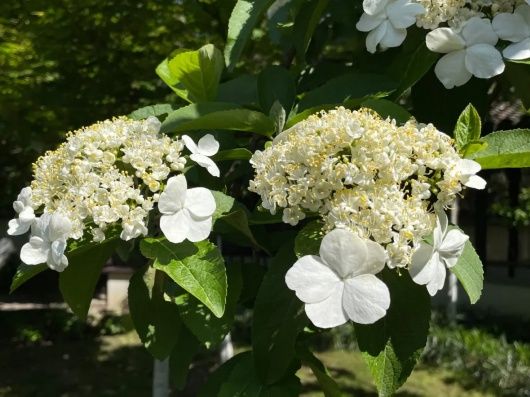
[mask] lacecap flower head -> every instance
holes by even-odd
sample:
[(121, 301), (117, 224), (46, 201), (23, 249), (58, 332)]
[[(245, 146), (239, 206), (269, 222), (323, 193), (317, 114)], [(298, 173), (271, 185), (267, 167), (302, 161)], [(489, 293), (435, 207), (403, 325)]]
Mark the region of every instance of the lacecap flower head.
[[(325, 238), (336, 230), (349, 231), (354, 241), (361, 241), (368, 247), (381, 247), (388, 268), (409, 268), (415, 253), (435, 228), (438, 213), (451, 205), (464, 186), (484, 188), (486, 182), (475, 174), (481, 169), (477, 162), (460, 158), (450, 137), (437, 130), (434, 126), (421, 124), (411, 120), (399, 127), (392, 119), (383, 119), (369, 109), (353, 111), (341, 107), (314, 115), (278, 135), (269, 147), (262, 151), (256, 151), (251, 160), (256, 173), (248, 188), (261, 196), (263, 207), (273, 213), (281, 210), (284, 223), (295, 225), (309, 214), (317, 214), (322, 221)], [(318, 267), (315, 261), (331, 269), (344, 281), (346, 277), (338, 262), (328, 261), (322, 250), (320, 258), (304, 258), (293, 268), (310, 272)], [(310, 318), (317, 302), (312, 298), (308, 298), (303, 286), (293, 280), (304, 272), (293, 270), (288, 278), (288, 284), (306, 304), (306, 310)], [(353, 319), (352, 310), (341, 318), (336, 310), (333, 323), (345, 318)], [(431, 250), (431, 256), (443, 251), (441, 243)], [(318, 276), (305, 284), (319, 285)], [(350, 274), (365, 274), (359, 271), (352, 268)], [(365, 261), (360, 253), (355, 263)], [(325, 326), (326, 322), (318, 320), (314, 324)], [(368, 319), (359, 317), (353, 321), (363, 322)], [(416, 268), (421, 267), (419, 258), (416, 262)], [(334, 301), (340, 301), (338, 291)]]
[[(138, 121), (120, 117), (101, 122), (68, 134), (66, 141), (55, 150), (45, 153), (34, 165), (34, 177), (30, 187), (23, 188), (13, 206), (18, 216), (9, 222), (8, 234), (17, 235), (25, 233), (31, 229), (30, 241), (22, 248), (21, 259), (26, 264), (46, 263), (54, 270), (62, 271), (68, 263), (64, 254), (69, 239), (91, 238), (95, 243), (107, 239), (107, 233), (118, 234), (120, 238), (127, 241), (148, 234), (148, 215), (161, 197), (160, 209), (175, 209), (174, 216), (178, 211), (170, 199), (181, 200), (188, 196), (188, 203), (204, 196), (193, 189), (183, 192), (184, 196), (169, 198), (171, 189), (163, 193), (169, 177), (178, 175), (178, 180), (186, 182), (182, 172), (186, 163), (183, 153), (184, 143), (179, 139), (173, 139), (160, 133), (160, 122), (154, 116)], [(207, 210), (200, 207), (204, 200), (187, 204), (181, 208), (181, 215), (189, 214), (190, 222), (171, 226), (173, 236), (176, 228), (185, 229), (184, 237), (197, 242), (199, 237), (206, 238), (211, 230), (212, 197), (208, 190)], [(218, 142), (210, 135), (205, 141), (199, 141), (199, 150), (210, 153), (218, 148)], [(202, 226), (198, 229), (194, 225), (198, 222)], [(43, 214), (40, 218), (35, 214)], [(168, 227), (168, 221), (163, 224)]]

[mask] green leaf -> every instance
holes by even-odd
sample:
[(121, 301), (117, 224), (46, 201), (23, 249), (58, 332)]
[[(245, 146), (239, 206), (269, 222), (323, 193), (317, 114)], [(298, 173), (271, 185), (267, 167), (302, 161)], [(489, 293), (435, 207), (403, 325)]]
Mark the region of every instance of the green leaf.
[(220, 84), (217, 99), (217, 101), (235, 103), (242, 105), (251, 105), (258, 104), (258, 100), (257, 77), (253, 75), (245, 74)]
[(260, 382), (253, 365), (253, 359), (251, 353), (243, 353), (233, 358), (241, 356), (231, 370), (229, 375), (221, 385), (218, 394), (212, 394), (212, 396), (225, 397), (243, 396), (254, 397), (298, 397), (300, 393), (300, 380), (293, 374), (273, 384), (267, 385)]
[(140, 242), (140, 250), (144, 256), (154, 260), (153, 267), (164, 272), (181, 287), (195, 297), (209, 308), (215, 316), (222, 317), (225, 309), (227, 288), (226, 272), (223, 258), (217, 247), (208, 241), (193, 243), (187, 241), (177, 244), (171, 243), (164, 238), (146, 238)]
[(188, 102), (201, 102), (214, 100), (216, 98), (220, 77), (224, 67), (222, 53), (211, 44), (208, 44), (195, 51), (191, 50), (180, 50), (173, 53), (169, 58), (165, 60), (157, 67), (156, 71), (163, 81), (171, 87), (175, 93)]
[(103, 267), (116, 248), (118, 241), (112, 238), (108, 238), (101, 243), (94, 243), (66, 253), (69, 261), (69, 265), (59, 276), (59, 288), (65, 301), (73, 312), (82, 320), (86, 319), (95, 288), (100, 276), (101, 271)]
[(152, 355), (158, 359), (164, 359), (170, 354), (181, 332), (182, 324), (179, 318), (177, 307), (172, 303), (165, 301), (163, 296), (165, 286), (164, 273), (158, 272), (150, 266), (144, 266), (133, 274), (130, 280), (128, 291), (128, 301), (130, 313), (133, 321), (134, 326), (142, 342), (146, 348)]
[(254, 210), (251, 214), (249, 221), (249, 224), (254, 225), (258, 225), (273, 224), (282, 223), (282, 214), (279, 212), (273, 215), (267, 210), (262, 211), (258, 210)]
[[(250, 245), (258, 249), (264, 250), (266, 252), (268, 251), (257, 242), (252, 231), (249, 226), (248, 214), (246, 209), (240, 205), (236, 205), (234, 211), (222, 216), (214, 226), (214, 230), (218, 233), (224, 236), (230, 235), (234, 235), (239, 245), (243, 245), (247, 246)], [(242, 236), (245, 240), (240, 240)]]
[(464, 147), (473, 141), (478, 141), (480, 138), (482, 125), (480, 116), (472, 104), (469, 104), (460, 115), (455, 126), (453, 134), (455, 140), (456, 146), (462, 154)]
[(298, 258), (308, 255), (318, 255), (320, 247), (321, 242), (324, 235), (322, 231), (323, 224), (319, 221), (312, 221), (303, 227), (298, 233), (295, 239), (295, 243), (294, 252)]
[(273, 0), (238, 0), (233, 9), (228, 24), (228, 31), (224, 55), (227, 68), (231, 71), (235, 66), (241, 55), (246, 44), (251, 36), (253, 30), (261, 17), (267, 9), (273, 2)]
[(177, 131), (190, 123), (193, 123), (210, 114), (221, 111), (236, 109), (240, 107), (236, 104), (220, 102), (204, 102), (202, 103), (192, 104), (182, 107), (171, 112), (161, 126), (161, 132), (165, 133)]
[(284, 129), (288, 129), (292, 127), (296, 124), (306, 119), (310, 116), (319, 112), (323, 110), (327, 110), (332, 109), (340, 105), (338, 104), (327, 104), (325, 105), (320, 105), (305, 110), (290, 117), (287, 121)]
[(169, 358), (170, 378), (173, 385), (179, 390), (185, 387), (190, 366), (193, 361), (193, 359), (200, 349), (200, 343), (186, 327), (183, 326), (179, 328), (179, 332)]
[(467, 241), (463, 251), (456, 265), (449, 269), (455, 274), (467, 293), (471, 303), (472, 304), (476, 303), (480, 297), (482, 292), (484, 276), (482, 263), (479, 257), (476, 253), (470, 241)]
[(252, 152), (245, 148), (237, 148), (233, 149), (225, 150), (219, 152), (213, 156), (212, 155), (212, 160), (216, 161), (239, 160), (249, 160), (252, 156)]
[(399, 86), (392, 96), (394, 98), (398, 98), (406, 91), (417, 83), (432, 67), (439, 57), (439, 54), (432, 52), (426, 47), (424, 30), (420, 29), (409, 29), (407, 40), (401, 48), (399, 53), (394, 57), (388, 68), (388, 74), (399, 81)]
[(229, 213), (233, 210), (235, 204), (235, 200), (234, 198), (219, 191), (210, 190), (214, 197), (216, 204), (216, 208), (214, 213), (212, 216), (215, 225), (216, 220), (222, 216)]
[(287, 243), (280, 250), (274, 258), (261, 284), (255, 301), (252, 328), (252, 337), (254, 360), (257, 374), (264, 383), (271, 384), (281, 379), (285, 374), (296, 358), (295, 347), (296, 338), (307, 322), (303, 304), (285, 284), (285, 275), (287, 271), (296, 261), (293, 249), (292, 243)]
[(10, 288), (10, 294), (12, 293), (22, 285), (35, 276), (46, 270), (48, 268), (47, 264), (32, 265), (28, 265), (20, 263), (15, 274), (13, 277)]
[(293, 39), (299, 61), (305, 61), (305, 54), (309, 46), (311, 39), (316, 28), (321, 19), (322, 14), (329, 2), (329, 0), (309, 0), (301, 8), (295, 19), (293, 31)]
[(212, 191), (216, 204), (216, 209), (212, 217), (214, 224), (214, 231), (226, 237), (235, 236), (236, 243), (240, 245), (250, 245), (256, 248), (266, 251), (256, 240), (249, 226), (249, 217), (248, 210), (241, 204), (235, 201), (235, 199), (219, 191)]
[(399, 123), (404, 124), (413, 117), (408, 111), (401, 106), (389, 100), (385, 99), (367, 99), (361, 103), (361, 106), (369, 108), (374, 110), (383, 118), (389, 117), (396, 120)]
[(297, 345), (297, 353), (302, 362), (302, 364), (307, 366), (311, 369), (317, 380), (323, 392), (325, 397), (340, 397), (343, 395), (337, 383), (330, 375), (322, 362), (305, 346)]
[(519, 168), (530, 167), (530, 129), (514, 129), (516, 130), (498, 131), (490, 134), (482, 138), (483, 142), (487, 143), (486, 149), (475, 153), (470, 157), (482, 165), (482, 169), (515, 168)]
[(221, 319), (211, 315), (210, 311), (203, 304), (193, 297), (186, 293), (178, 295), (175, 299), (182, 320), (186, 326), (207, 349), (217, 346), (221, 343), (230, 330), (234, 321), (237, 304), (242, 288), (242, 277), (240, 265), (233, 265), (227, 266), (227, 278), (228, 290), (225, 311)]
[(482, 141), (473, 141), (469, 142), (463, 147), (462, 152), (462, 157), (465, 158), (470, 158), (476, 153), (487, 148), (488, 144), (486, 142)]
[(171, 113), (174, 110), (170, 104), (158, 104), (156, 105), (143, 107), (136, 110), (130, 113), (128, 117), (135, 120), (140, 120), (145, 119), (151, 116), (159, 117), (160, 116)]
[(299, 110), (304, 110), (324, 104), (342, 103), (348, 100), (355, 99), (359, 99), (370, 96), (378, 98), (387, 96), (396, 89), (397, 84), (388, 77), (383, 75), (356, 73), (350, 73), (331, 79), (321, 86), (305, 94), (299, 104)]
[(258, 87), (259, 103), (263, 112), (269, 114), (270, 111), (273, 104), (277, 101), (279, 102), (287, 113), (291, 110), (296, 96), (296, 87), (293, 75), (286, 69), (280, 66), (268, 66), (258, 75)]
[(209, 103), (193, 104), (176, 110), (169, 114), (165, 121), (161, 124), (161, 133), (178, 133), (195, 130), (224, 130), (247, 131), (268, 136), (272, 134), (274, 128), (273, 123), (266, 115), (260, 112), (239, 108), (235, 105), (231, 104), (213, 102)]
[(406, 271), (399, 274), (393, 269), (385, 269), (381, 274), (383, 280), (390, 290), (391, 304), (386, 316), (374, 324), (366, 325), (354, 324), (359, 347), (368, 366), (381, 397), (392, 396), (395, 392), (407, 379), (417, 362), (426, 343), (429, 328), (430, 312), (430, 298), (425, 287), (415, 284)]

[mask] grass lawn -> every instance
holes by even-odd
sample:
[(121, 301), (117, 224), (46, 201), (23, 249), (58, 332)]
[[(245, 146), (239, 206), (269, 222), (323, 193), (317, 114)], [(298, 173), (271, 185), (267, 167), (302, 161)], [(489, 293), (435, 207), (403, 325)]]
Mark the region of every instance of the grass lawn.
[[(24, 397), (35, 396), (51, 397), (150, 396), (152, 361), (149, 355), (140, 345), (134, 331), (123, 335), (100, 337), (98, 341), (93, 339), (28, 345), (18, 345), (2, 341), (0, 348), (0, 396)], [(318, 354), (342, 388), (345, 396), (377, 396), (369, 375), (358, 353), (339, 351), (331, 351)], [(485, 397), (490, 395), (471, 390), (465, 390), (455, 382), (450, 373), (419, 368), (411, 377), (397, 396)], [(302, 368), (299, 372), (304, 388), (303, 397), (323, 396), (309, 368)], [(175, 397), (195, 397), (196, 385), (202, 382), (204, 371), (199, 369), (192, 372), (191, 380), (192, 386), (183, 392), (173, 393)]]
[[(376, 390), (372, 383), (368, 369), (365, 365), (360, 354), (356, 352), (340, 351), (330, 351), (316, 354), (324, 363), (333, 377), (338, 383), (345, 396), (360, 397), (377, 397)], [(418, 397), (422, 396), (437, 397), (492, 397), (494, 395), (473, 390), (468, 390), (456, 383), (451, 373), (441, 370), (435, 370), (427, 368), (421, 368), (415, 370), (406, 383), (396, 395), (403, 397)], [(324, 394), (319, 391), (318, 383), (309, 368), (303, 367), (298, 374), (304, 386), (303, 397), (320, 397)]]

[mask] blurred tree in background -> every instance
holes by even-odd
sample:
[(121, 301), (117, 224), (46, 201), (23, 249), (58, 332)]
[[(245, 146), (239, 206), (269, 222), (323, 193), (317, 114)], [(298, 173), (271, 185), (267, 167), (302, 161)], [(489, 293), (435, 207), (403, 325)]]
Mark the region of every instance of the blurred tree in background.
[(53, 147), (62, 140), (65, 132), (115, 115), (126, 114), (138, 107), (160, 101), (166, 96), (169, 102), (176, 98), (154, 73), (155, 66), (175, 48), (196, 48), (208, 42), (221, 46), (230, 12), (233, 7), (234, 0), (142, 0), (107, 0), (22, 0), (0, 2), (0, 119), (0, 184), (4, 190), (0, 200), (0, 217), (5, 218), (12, 216), (11, 202), (25, 182), (30, 180), (31, 164), (39, 154)]

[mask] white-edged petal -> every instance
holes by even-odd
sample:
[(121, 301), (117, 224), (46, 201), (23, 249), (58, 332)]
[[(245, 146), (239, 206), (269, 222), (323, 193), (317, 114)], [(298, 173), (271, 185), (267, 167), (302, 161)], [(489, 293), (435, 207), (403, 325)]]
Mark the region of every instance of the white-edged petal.
[(386, 18), (385, 13), (380, 13), (375, 15), (371, 15), (363, 13), (356, 25), (357, 30), (364, 32), (368, 32), (374, 29), (382, 23)]
[(426, 37), (426, 44), (429, 49), (434, 52), (441, 53), (448, 53), (460, 50), (465, 48), (465, 43), (462, 37), (452, 29), (445, 27), (441, 27), (443, 28), (438, 28), (428, 33)]
[(430, 295), (433, 296), (440, 290), (444, 287), (446, 275), (446, 267), (443, 263), (439, 262), (435, 268), (430, 281), (427, 284), (427, 289)]
[(505, 66), (501, 53), (493, 46), (488, 44), (476, 44), (466, 49), (465, 64), (468, 71), (478, 78), (491, 78), (504, 72)]
[(320, 302), (329, 297), (335, 289), (339, 288), (342, 282), (336, 274), (325, 264), (321, 260), (319, 256), (308, 255), (300, 258), (295, 263), (286, 273), (285, 280), (288, 287), (293, 290), (298, 298), (305, 303), (315, 303)]
[(444, 238), (438, 249), (439, 252), (442, 257), (458, 257), (462, 252), (466, 243), (470, 238), (459, 229), (450, 229), (444, 237)]
[(344, 312), (342, 303), (344, 284), (340, 283), (339, 285), (327, 298), (320, 302), (316, 303), (309, 303), (305, 305), (305, 311), (308, 317), (315, 326), (322, 328), (332, 328), (346, 323), (348, 319), (345, 312)]
[(456, 256), (441, 257), (442, 262), (444, 263), (447, 268), (451, 268), (455, 266), (457, 263), (460, 257), (460, 255)]
[(187, 190), (186, 195), (185, 208), (187, 208), (191, 213), (197, 217), (203, 218), (212, 216), (215, 211), (216, 207), (215, 200), (212, 193), (207, 188), (198, 187)]
[(513, 60), (524, 60), (530, 58), (530, 37), (518, 43), (514, 43), (509, 45), (503, 50), (503, 54), (505, 58)]
[(325, 235), (321, 243), (319, 254), (325, 264), (329, 266), (338, 276), (343, 278), (355, 272), (357, 275), (359, 270), (364, 268), (367, 255), (367, 250), (365, 242), (359, 237), (351, 231), (343, 229), (334, 229)]
[(28, 265), (34, 265), (43, 263), (47, 262), (49, 250), (49, 246), (45, 244), (43, 240), (39, 237), (33, 236), (28, 243), (24, 244), (20, 252), (20, 258), (22, 262)]
[(66, 249), (67, 245), (65, 240), (56, 240), (52, 242), (49, 253), (47, 262), (50, 268), (60, 272), (64, 270), (68, 266), (68, 261), (64, 253)]
[(159, 199), (158, 206), (159, 212), (163, 214), (173, 214), (182, 209), (185, 205), (187, 190), (187, 182), (183, 174), (168, 179), (167, 184)]
[(383, 11), (389, 0), (363, 0), (363, 11), (369, 15), (374, 15)]
[(189, 241), (194, 242), (198, 242), (207, 239), (212, 229), (212, 217), (204, 218), (197, 218), (190, 214), (190, 221), (188, 225), (188, 231), (186, 237)]
[(34, 221), (26, 222), (18, 218), (17, 218), (10, 220), (8, 223), (8, 229), (7, 233), (12, 236), (21, 235), (29, 231), (30, 228), (33, 222)]
[(32, 190), (29, 186), (22, 189), (21, 190), (17, 198), (17, 200), (21, 201), (26, 206), (30, 206), (32, 201)]
[(514, 13), (501, 13), (496, 15), (492, 22), (492, 26), (497, 35), (502, 39), (513, 42), (519, 42), (530, 36), (530, 28), (524, 19), (522, 15)]
[(19, 219), (24, 223), (28, 223), (31, 225), (35, 218), (35, 216), (33, 208), (29, 207), (25, 207), (19, 214)]
[(487, 184), (486, 180), (476, 175), (472, 175), (467, 178), (467, 179), (463, 184), (468, 187), (480, 190), (486, 189), (485, 188)]
[(490, 20), (486, 18), (482, 19), (478, 17), (473, 17), (467, 21), (462, 31), (462, 35), (466, 43), (466, 46), (469, 47), (478, 44), (488, 44), (492, 46), (496, 45), (498, 41), (498, 36), (493, 29), (492, 25)]
[(390, 305), (390, 294), (387, 286), (375, 276), (371, 274), (364, 274), (345, 281), (343, 297), (343, 308), (349, 318), (355, 322), (361, 324), (370, 324), (375, 322), (385, 316), (386, 312)]
[(458, 170), (464, 175), (468, 175), (475, 174), (481, 170), (481, 167), (479, 163), (473, 160), (467, 159), (460, 159), (457, 164)]
[(386, 13), (390, 21), (395, 28), (400, 29), (404, 29), (409, 27), (416, 23), (416, 16), (425, 13), (425, 8), (421, 4), (413, 2), (409, 0), (397, 0), (390, 3), (386, 8)]
[(383, 270), (387, 259), (387, 255), (386, 252), (382, 246), (376, 242), (369, 240), (364, 240), (366, 247), (367, 252), (367, 256), (364, 264), (358, 268), (352, 273), (353, 275), (368, 274), (376, 274)]
[(448, 225), (448, 218), (445, 212), (441, 209), (437, 211), (436, 225), (433, 231), (433, 244), (436, 249), (440, 246), (443, 241), (445, 235), (447, 231)]
[(369, 32), (366, 38), (366, 45), (367, 51), (371, 53), (375, 53), (377, 49), (377, 46), (380, 42), (386, 33), (387, 28), (390, 24), (388, 20), (384, 20), (378, 27), (373, 30)]
[(19, 200), (17, 200), (13, 202), (13, 208), (17, 214), (21, 212), (26, 208), (23, 202)]
[(215, 155), (218, 151), (220, 146), (218, 141), (214, 138), (214, 136), (210, 134), (207, 134), (198, 140), (198, 147), (199, 153), (204, 155), (207, 156), (211, 156)]
[(181, 137), (187, 149), (192, 153), (199, 153), (199, 151), (198, 147), (195, 143), (192, 138), (187, 135), (182, 135)]
[(467, 69), (465, 64), (466, 54), (466, 50), (460, 50), (451, 52), (443, 56), (437, 63), (435, 67), (435, 73), (437, 77), (444, 86), (445, 88), (449, 89), (461, 86), (468, 82), (471, 79), (472, 75)]
[(388, 24), (386, 31), (384, 35), (379, 43), (382, 49), (391, 48), (397, 47), (401, 45), (405, 39), (407, 34), (407, 29), (401, 29), (395, 28), (392, 24)]
[(207, 169), (207, 170), (212, 176), (219, 177), (220, 175), (220, 171), (219, 169), (213, 160), (206, 156), (201, 154), (195, 153), (197, 154), (192, 154), (190, 155), (190, 159), (194, 161), (201, 166)]
[(412, 278), (417, 284), (424, 285), (428, 283), (432, 278), (435, 271), (435, 267), (439, 264), (439, 256), (433, 247), (424, 242), (421, 242), (419, 247), (413, 254), (409, 271)]
[(186, 239), (190, 228), (191, 216), (187, 210), (181, 210), (176, 213), (169, 215), (162, 215), (160, 219), (160, 227), (164, 235), (168, 241), (175, 243), (180, 243)]
[(70, 220), (65, 216), (55, 211), (52, 215), (46, 231), (48, 241), (53, 242), (57, 240), (65, 240), (68, 238), (72, 228), (72, 224)]

